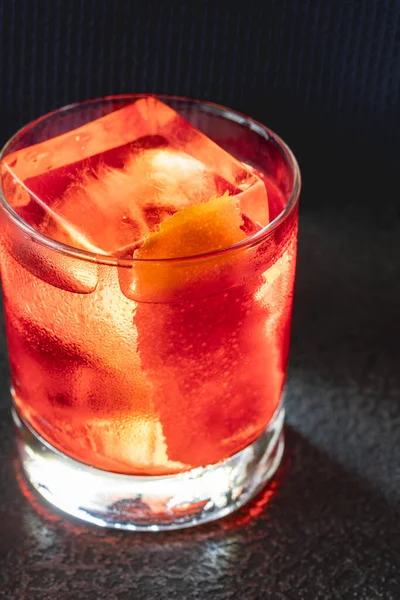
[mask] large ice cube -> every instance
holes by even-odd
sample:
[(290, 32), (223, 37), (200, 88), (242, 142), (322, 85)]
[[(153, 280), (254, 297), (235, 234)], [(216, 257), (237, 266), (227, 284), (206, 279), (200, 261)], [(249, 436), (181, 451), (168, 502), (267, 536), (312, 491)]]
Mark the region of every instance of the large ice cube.
[(140, 99), (125, 107), (68, 133), (8, 155), (2, 163), (3, 184), (9, 201), (25, 220), (57, 240), (95, 252), (111, 254), (144, 238), (169, 216), (186, 206), (207, 201), (212, 195), (227, 192), (239, 198), (241, 211), (260, 225), (268, 224), (268, 202), (264, 184), (257, 176), (200, 132), (168, 106), (153, 97)]

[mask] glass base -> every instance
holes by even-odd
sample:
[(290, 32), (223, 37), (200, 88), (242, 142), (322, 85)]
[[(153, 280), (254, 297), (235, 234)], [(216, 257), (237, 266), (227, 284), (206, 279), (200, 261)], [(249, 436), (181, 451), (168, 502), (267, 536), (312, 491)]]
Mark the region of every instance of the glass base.
[(43, 440), (18, 413), (15, 406), (12, 412), (17, 431), (18, 449), (26, 477), (35, 489), (49, 502), (66, 513), (83, 520), (100, 526), (126, 530), (140, 530), (149, 531), (170, 530), (188, 527), (214, 520), (226, 516), (246, 503), (262, 489), (278, 468), (284, 449), (283, 433), (284, 411), (282, 405), (276, 412), (268, 427), (256, 441), (238, 453), (223, 461), (203, 468), (198, 468), (175, 475), (159, 476), (132, 476), (113, 473), (88, 466), (65, 455)]

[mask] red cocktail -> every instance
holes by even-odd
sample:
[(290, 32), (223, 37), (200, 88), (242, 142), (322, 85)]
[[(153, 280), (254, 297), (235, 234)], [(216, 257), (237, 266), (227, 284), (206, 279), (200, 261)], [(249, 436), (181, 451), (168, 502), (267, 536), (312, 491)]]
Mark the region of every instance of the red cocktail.
[[(281, 400), (288, 355), (297, 236), (298, 171), (294, 159), (282, 142), (256, 123), (214, 106), (174, 98), (122, 97), (86, 103), (52, 114), (32, 124), (10, 141), (2, 156), (2, 183), (5, 199), (2, 214), (2, 277), (15, 416), (22, 441), (20, 445), (24, 469), (35, 486), (60, 508), (87, 519), (130, 528), (178, 527), (221, 516), (247, 500), (275, 470), (281, 454)], [(68, 466), (64, 481), (76, 486), (75, 473), (108, 477), (101, 501), (87, 496), (65, 503), (62, 486), (46, 468), (43, 453)], [(205, 489), (210, 476), (226, 482), (222, 490)], [(126, 490), (126, 475), (131, 476), (132, 490)], [(249, 470), (256, 463), (258, 480)], [(103, 500), (107, 489), (112, 503)]]

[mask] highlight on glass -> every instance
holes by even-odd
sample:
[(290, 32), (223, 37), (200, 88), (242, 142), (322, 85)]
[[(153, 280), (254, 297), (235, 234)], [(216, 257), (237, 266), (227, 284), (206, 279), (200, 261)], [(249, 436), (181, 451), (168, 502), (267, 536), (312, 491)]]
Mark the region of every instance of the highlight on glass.
[(275, 473), (283, 454), (283, 393), (288, 359), (296, 254), (300, 174), (295, 158), (284, 142), (262, 124), (224, 107), (184, 98), (133, 95), (102, 98), (62, 108), (27, 125), (6, 144), (1, 155), (1, 270), (14, 416), (19, 454), (26, 477), (42, 496), (65, 512), (92, 523), (124, 529), (160, 530), (191, 526), (227, 515), (253, 497)]

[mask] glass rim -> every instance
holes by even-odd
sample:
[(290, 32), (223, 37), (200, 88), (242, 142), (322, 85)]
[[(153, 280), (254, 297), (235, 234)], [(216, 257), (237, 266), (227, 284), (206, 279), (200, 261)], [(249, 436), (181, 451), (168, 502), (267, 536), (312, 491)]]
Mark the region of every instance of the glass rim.
[(132, 266), (139, 263), (175, 263), (187, 261), (192, 262), (216, 257), (240, 250), (254, 247), (264, 240), (286, 220), (298, 204), (301, 188), (301, 174), (297, 160), (292, 151), (280, 136), (258, 121), (240, 112), (212, 102), (182, 96), (162, 94), (122, 94), (99, 97), (66, 105), (44, 114), (38, 118), (21, 127), (4, 145), (0, 151), (0, 163), (16, 138), (39, 123), (56, 115), (80, 107), (105, 101), (122, 100), (135, 100), (145, 97), (152, 97), (162, 100), (176, 100), (206, 107), (218, 113), (224, 118), (245, 126), (265, 138), (267, 136), (276, 142), (288, 163), (293, 173), (293, 187), (289, 201), (284, 208), (271, 222), (255, 233), (234, 244), (220, 249), (198, 254), (179, 257), (159, 258), (119, 258), (113, 255), (99, 254), (85, 250), (57, 241), (36, 229), (19, 216), (7, 201), (4, 194), (0, 177), (0, 206), (17, 228), (37, 243), (59, 253), (88, 262), (120, 266)]

